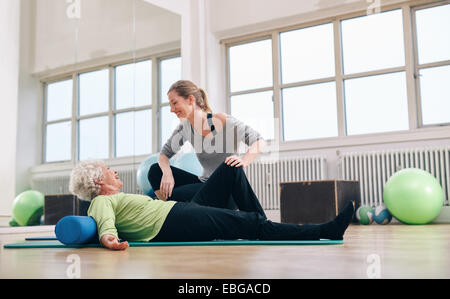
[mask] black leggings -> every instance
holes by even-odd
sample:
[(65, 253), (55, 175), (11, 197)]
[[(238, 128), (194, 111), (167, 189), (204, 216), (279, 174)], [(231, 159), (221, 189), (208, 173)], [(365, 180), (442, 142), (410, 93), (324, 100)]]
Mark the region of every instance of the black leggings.
[[(282, 223), (276, 223), (268, 220), (241, 167), (232, 167), (222, 163), (211, 176), (194, 197), (191, 202), (177, 202), (169, 213), (159, 233), (152, 241), (206, 241), (218, 239), (229, 240), (237, 239), (262, 240), (318, 240), (320, 231), (319, 225), (301, 225)], [(231, 194), (239, 211), (224, 209)]]
[[(189, 172), (183, 170), (176, 167), (170, 166), (174, 178), (175, 184), (173, 189), (171, 197), (167, 199), (176, 201), (181, 202), (191, 201), (195, 194), (200, 190), (204, 183), (199, 180), (197, 176)], [(156, 163), (151, 166), (148, 174), (148, 178), (152, 188), (156, 191), (160, 189), (160, 184), (162, 176), (162, 171), (158, 163)]]
[[(171, 196), (166, 199), (171, 200), (179, 202), (190, 202), (199, 191), (204, 187), (205, 183), (200, 181), (197, 176), (189, 172), (183, 170), (176, 167), (170, 166), (175, 183)], [(162, 177), (162, 171), (158, 163), (156, 163), (151, 166), (148, 174), (148, 178), (153, 190), (159, 190)], [(226, 204), (222, 207), (230, 209), (235, 209), (237, 208), (232, 198), (230, 197), (226, 200)]]

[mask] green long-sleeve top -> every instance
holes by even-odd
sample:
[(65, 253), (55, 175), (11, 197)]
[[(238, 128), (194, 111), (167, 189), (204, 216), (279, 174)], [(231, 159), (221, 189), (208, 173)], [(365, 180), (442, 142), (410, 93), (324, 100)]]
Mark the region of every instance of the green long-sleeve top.
[(148, 196), (133, 194), (118, 193), (114, 195), (102, 195), (95, 197), (92, 201), (88, 210), (88, 216), (93, 217), (97, 224), (99, 240), (105, 234), (113, 234), (116, 238), (134, 242), (148, 241), (155, 237), (159, 232), (169, 212), (176, 202), (174, 201), (168, 201), (154, 200)]

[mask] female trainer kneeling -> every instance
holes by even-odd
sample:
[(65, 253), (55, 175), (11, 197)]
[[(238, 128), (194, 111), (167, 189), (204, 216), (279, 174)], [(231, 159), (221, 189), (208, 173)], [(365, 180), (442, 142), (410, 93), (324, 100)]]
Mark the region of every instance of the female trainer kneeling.
[[(206, 92), (202, 89), (197, 87), (193, 82), (186, 80), (180, 80), (171, 85), (167, 94), (172, 112), (180, 119), (180, 123), (162, 148), (158, 160), (150, 169), (148, 175), (149, 181), (158, 198), (162, 200), (190, 201), (216, 169), (222, 162), (235, 167), (246, 167), (259, 155), (265, 143), (261, 135), (249, 126), (230, 115), (223, 113), (212, 113)], [(203, 173), (200, 177), (176, 167), (170, 166), (169, 159), (179, 151), (182, 145), (188, 142), (192, 145), (199, 161), (203, 168)], [(241, 157), (236, 154), (240, 142), (244, 142), (249, 147), (246, 153)]]
[[(82, 199), (92, 201), (87, 214), (93, 217), (97, 224), (99, 240), (108, 249), (122, 250), (129, 247), (128, 241), (138, 242), (143, 241), (209, 241), (217, 239), (230, 240), (237, 239), (260, 240), (314, 240), (323, 239), (342, 240), (344, 233), (353, 217), (354, 211), (354, 205), (350, 202), (339, 215), (332, 221), (322, 224), (313, 224), (301, 225), (272, 222), (265, 217), (259, 202), (247, 180), (242, 167), (232, 167), (224, 163), (220, 165), (190, 202), (183, 202), (155, 200), (145, 195), (120, 193), (123, 184), (115, 171), (106, 167), (102, 161), (85, 161), (76, 165), (72, 171), (70, 181), (70, 191)], [(231, 194), (240, 211), (223, 208)]]

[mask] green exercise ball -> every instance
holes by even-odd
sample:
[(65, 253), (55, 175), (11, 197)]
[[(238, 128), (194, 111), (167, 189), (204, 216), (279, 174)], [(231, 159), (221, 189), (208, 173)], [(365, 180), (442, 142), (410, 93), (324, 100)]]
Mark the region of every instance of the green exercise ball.
[(436, 218), (443, 208), (444, 196), (443, 190), (436, 178), (426, 171), (415, 168), (407, 168), (393, 174), (389, 179), (385, 185), (383, 193), (383, 199), (386, 206), (390, 213), (401, 222), (408, 224), (427, 224)]
[(9, 220), (9, 225), (13, 227), (18, 226), (19, 226), (19, 225), (15, 219), (13, 218), (15, 217), (11, 217), (10, 222)]
[(33, 190), (29, 190), (21, 193), (16, 197), (13, 203), (13, 207), (12, 212), (14, 218), (18, 225), (22, 226), (35, 225), (40, 225), (40, 219), (43, 214), (44, 206), (44, 194), (38, 191)]

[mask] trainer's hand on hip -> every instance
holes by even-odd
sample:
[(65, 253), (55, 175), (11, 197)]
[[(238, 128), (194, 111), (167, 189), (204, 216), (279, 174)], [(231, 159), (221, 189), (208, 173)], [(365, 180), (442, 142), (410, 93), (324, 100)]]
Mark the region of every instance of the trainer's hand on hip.
[(241, 158), (241, 157), (235, 155), (231, 155), (233, 156), (230, 156), (225, 159), (225, 163), (230, 166), (235, 167), (241, 167), (246, 168), (244, 167), (248, 166), (248, 162)]
[(124, 250), (128, 248), (129, 246), (128, 242), (127, 241), (123, 242), (119, 242), (119, 241), (114, 235), (108, 234), (106, 234), (101, 237), (101, 242), (106, 248), (114, 250)]
[(163, 174), (160, 185), (160, 191), (166, 200), (169, 197), (171, 197), (175, 182), (172, 173), (163, 173)]

